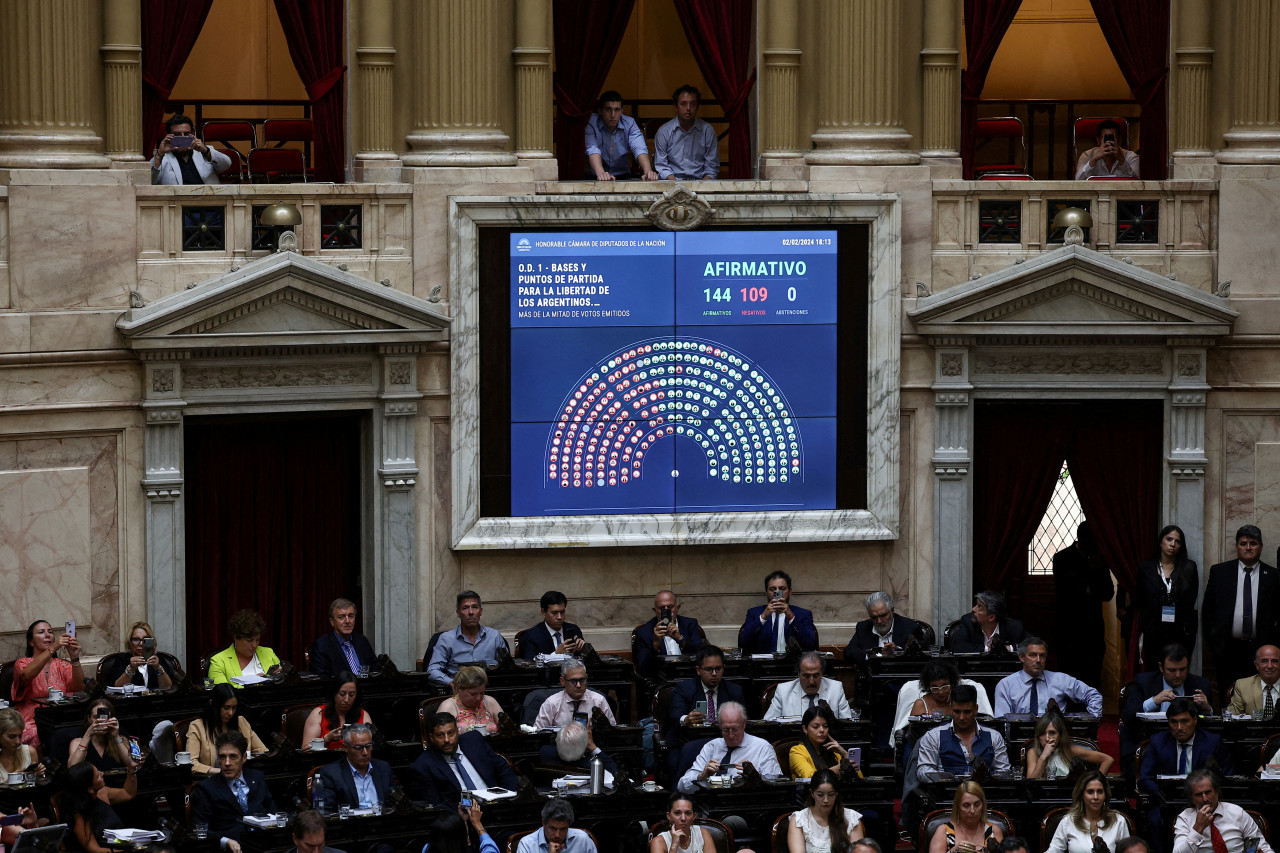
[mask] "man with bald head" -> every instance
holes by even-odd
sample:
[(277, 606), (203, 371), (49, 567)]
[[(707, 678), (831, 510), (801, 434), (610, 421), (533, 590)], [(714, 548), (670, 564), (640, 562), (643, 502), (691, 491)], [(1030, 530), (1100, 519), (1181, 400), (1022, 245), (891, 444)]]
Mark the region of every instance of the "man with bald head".
[(1229, 710), (1236, 715), (1251, 715), (1260, 713), (1263, 719), (1271, 719), (1280, 705), (1280, 654), (1280, 647), (1268, 644), (1260, 647), (1255, 654), (1254, 665), (1258, 674), (1239, 679), (1235, 683)]
[(680, 605), (674, 592), (663, 590), (655, 595), (652, 609), (655, 617), (636, 628), (633, 655), (636, 671), (643, 677), (653, 677), (656, 673), (662, 656), (673, 655), (694, 655), (705, 641), (705, 635), (696, 619), (679, 615)]

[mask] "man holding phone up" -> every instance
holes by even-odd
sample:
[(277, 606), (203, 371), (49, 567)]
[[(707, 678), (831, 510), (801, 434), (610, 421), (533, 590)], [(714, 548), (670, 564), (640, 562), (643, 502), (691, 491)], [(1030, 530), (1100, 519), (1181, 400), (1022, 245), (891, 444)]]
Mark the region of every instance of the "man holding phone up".
[(787, 640), (795, 640), (802, 651), (815, 651), (818, 646), (818, 639), (811, 612), (806, 609), (790, 604), (791, 592), (791, 578), (785, 571), (774, 571), (765, 579), (766, 604), (750, 608), (739, 632), (740, 645), (744, 653), (756, 654), (785, 653)]
[(635, 633), (634, 660), (637, 672), (644, 676), (655, 676), (662, 655), (694, 655), (706, 640), (697, 619), (679, 615), (680, 605), (674, 592), (664, 589), (655, 595), (653, 607), (654, 618), (636, 628)]
[(193, 121), (186, 116), (178, 114), (171, 117), (166, 123), (167, 133), (156, 148), (151, 159), (151, 184), (175, 185), (192, 184), (219, 184), (218, 175), (231, 167), (231, 159), (220, 151), (210, 148), (195, 135)]
[(1121, 148), (1118, 141), (1120, 126), (1115, 120), (1107, 119), (1098, 124), (1097, 131), (1097, 146), (1083, 153), (1078, 161), (1075, 180), (1084, 180), (1090, 177), (1112, 177), (1139, 178), (1139, 158), (1135, 152)]

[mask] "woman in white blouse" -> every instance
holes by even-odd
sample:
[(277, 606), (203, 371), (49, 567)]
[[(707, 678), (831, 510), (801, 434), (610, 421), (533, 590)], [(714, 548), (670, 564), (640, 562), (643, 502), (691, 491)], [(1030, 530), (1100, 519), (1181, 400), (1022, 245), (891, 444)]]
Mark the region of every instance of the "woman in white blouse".
[(1060, 822), (1046, 853), (1092, 853), (1095, 838), (1101, 838), (1110, 850), (1115, 848), (1118, 841), (1132, 834), (1128, 819), (1122, 814), (1111, 810), (1109, 802), (1111, 793), (1105, 776), (1096, 770), (1089, 770), (1081, 775), (1073, 791), (1073, 804), (1069, 812)]
[(793, 813), (788, 832), (788, 853), (847, 853), (853, 842), (863, 838), (865, 832), (859, 812), (844, 807), (837, 788), (839, 777), (828, 768), (816, 771), (810, 780), (806, 808)]
[(672, 794), (668, 801), (667, 818), (670, 825), (668, 829), (653, 836), (650, 841), (650, 853), (714, 853), (715, 849), (714, 841), (706, 827), (694, 825), (695, 814), (692, 802), (687, 794), (677, 792)]

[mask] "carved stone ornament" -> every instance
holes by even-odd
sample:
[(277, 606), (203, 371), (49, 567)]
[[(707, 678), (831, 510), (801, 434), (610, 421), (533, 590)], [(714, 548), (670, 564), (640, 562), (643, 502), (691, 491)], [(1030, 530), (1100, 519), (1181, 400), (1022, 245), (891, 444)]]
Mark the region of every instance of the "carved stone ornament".
[(1178, 356), (1177, 369), (1178, 375), (1185, 378), (1194, 378), (1199, 376), (1200, 372), (1200, 362), (1197, 356), (1189, 354), (1182, 354)]
[(245, 388), (334, 386), (370, 384), (372, 380), (372, 369), (370, 364), (330, 363), (313, 364), (300, 363), (280, 366), (261, 365), (217, 367), (193, 367), (184, 369), (184, 387), (189, 390), (208, 390)]
[(411, 381), (411, 363), (407, 362), (392, 362), (389, 367), (390, 384), (394, 385), (409, 385)]
[(699, 227), (711, 218), (716, 213), (709, 203), (685, 187), (677, 185), (649, 207), (646, 215), (657, 228), (670, 231), (688, 231)]
[(979, 353), (975, 359), (975, 372), (980, 375), (1016, 375), (1020, 374), (1047, 375), (1141, 375), (1159, 374), (1165, 370), (1162, 355), (1155, 353), (1080, 353), (1076, 354), (1056, 353)]
[(941, 376), (952, 377), (961, 376), (963, 373), (963, 359), (961, 355), (953, 353), (947, 353), (940, 356), (939, 371)]
[(171, 392), (173, 389), (174, 377), (174, 373), (173, 369), (156, 369), (152, 375), (152, 390), (155, 392)]

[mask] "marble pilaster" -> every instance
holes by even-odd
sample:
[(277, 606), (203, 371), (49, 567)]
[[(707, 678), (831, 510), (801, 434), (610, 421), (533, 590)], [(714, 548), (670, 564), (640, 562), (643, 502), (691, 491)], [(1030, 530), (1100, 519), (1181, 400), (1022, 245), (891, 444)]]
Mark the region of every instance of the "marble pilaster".
[(536, 179), (555, 180), (558, 168), (552, 150), (552, 125), (553, 107), (552, 86), (551, 5), (549, 0), (516, 0), (516, 46), (512, 52), (516, 81), (515, 155), (519, 163), (534, 168)]
[(1216, 155), (1220, 163), (1254, 165), (1280, 163), (1280, 75), (1276, 74), (1273, 60), (1280, 52), (1280, 8), (1270, 0), (1236, 0), (1232, 50), (1234, 54), (1232, 120), (1231, 129), (1223, 136), (1227, 146)]
[(145, 520), (146, 538), (147, 622), (176, 649), (186, 649), (185, 495), (183, 465), (183, 411), (185, 407), (181, 392), (181, 373), (177, 361), (151, 361), (146, 364), (143, 389), (145, 420), (145, 472), (142, 482), (146, 503)]
[(949, 160), (958, 169), (960, 153), (960, 53), (958, 48), (959, 6), (954, 0), (927, 0), (924, 18), (924, 44), (920, 59), (923, 76), (923, 121), (920, 156), (934, 160)]
[(1212, 154), (1209, 136), (1210, 124), (1210, 95), (1214, 56), (1209, 0), (1181, 0), (1178, 6), (1177, 44), (1175, 48), (1175, 70), (1170, 108), (1171, 146), (1175, 177), (1192, 176), (1183, 165), (1192, 160), (1208, 161)]
[(954, 616), (956, 601), (967, 601), (972, 591), (972, 480), (973, 414), (971, 397), (973, 388), (969, 380), (969, 352), (967, 348), (941, 347), (935, 351), (935, 380), (933, 384), (935, 413), (935, 434), (932, 461), (934, 472), (934, 540), (935, 578), (933, 621), (936, 626), (946, 625)]
[(801, 67), (803, 55), (799, 45), (799, 10), (797, 0), (771, 0), (760, 7), (767, 20), (760, 31), (764, 69), (760, 91), (762, 106), (760, 112), (761, 158), (761, 175), (767, 178), (800, 176), (803, 170), (803, 153), (800, 147), (799, 122), (799, 92)]
[(139, 0), (103, 0), (103, 43), (100, 47), (105, 78), (105, 146), (108, 159), (117, 164), (136, 163), (140, 168), (146, 162), (142, 152), (142, 111), (141, 32)]
[(393, 46), (394, 12), (391, 0), (363, 0), (360, 4), (360, 43), (356, 49), (359, 71), (360, 108), (355, 115), (359, 125), (356, 135), (358, 148), (354, 161), (354, 169), (358, 180), (368, 182), (394, 182), (400, 179), (400, 162), (394, 146), (393, 128), (394, 80), (396, 50)]
[(1210, 389), (1206, 375), (1207, 350), (1202, 347), (1187, 346), (1174, 348), (1172, 378), (1169, 386), (1168, 409), (1168, 463), (1167, 504), (1172, 514), (1170, 523), (1178, 524), (1184, 531), (1189, 557), (1203, 566), (1204, 529), (1205, 471), (1208, 464), (1205, 429), (1207, 394)]

